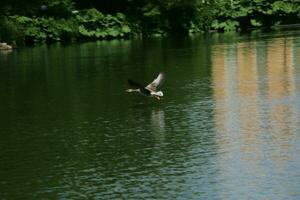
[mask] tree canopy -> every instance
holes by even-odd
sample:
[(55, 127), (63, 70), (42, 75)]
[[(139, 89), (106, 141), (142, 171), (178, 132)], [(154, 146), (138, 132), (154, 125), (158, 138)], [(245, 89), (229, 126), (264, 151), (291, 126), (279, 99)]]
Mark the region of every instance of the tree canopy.
[(14, 40), (27, 43), (59, 41), (120, 38), (128, 38), (141, 35), (146, 36), (153, 35), (176, 34), (181, 34), (212, 31), (233, 31), (246, 30), (250, 28), (265, 27), (269, 27), (275, 25), (296, 23), (300, 23), (300, 1), (296, 0), (102, 0), (100, 1), (94, 0), (0, 0), (0, 40)]

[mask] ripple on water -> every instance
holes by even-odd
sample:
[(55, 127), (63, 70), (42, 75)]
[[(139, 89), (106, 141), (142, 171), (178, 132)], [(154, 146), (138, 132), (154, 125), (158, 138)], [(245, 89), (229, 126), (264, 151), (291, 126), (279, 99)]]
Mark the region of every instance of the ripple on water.
[[(139, 42), (135, 41), (118, 41), (83, 44), (70, 47), (36, 48), (25, 49), (13, 55), (14, 59), (0, 59), (1, 66), (10, 66), (0, 73), (0, 97), (2, 104), (0, 115), (1, 123), (0, 150), (0, 192), (3, 199), (299, 199), (300, 135), (299, 44), (299, 37), (294, 33), (287, 38), (281, 33), (273, 38), (273, 34), (265, 35), (257, 40), (252, 37), (236, 37), (231, 41), (229, 34), (223, 37), (218, 34), (220, 41), (205, 41), (201, 38), (187, 39), (178, 44), (156, 40)], [(163, 90), (166, 95), (162, 101), (158, 101), (138, 95), (129, 95), (124, 92), (127, 77), (136, 77), (139, 81), (148, 80), (155, 72), (163, 70), (155, 66), (162, 66), (167, 78)], [(96, 59), (92, 56), (91, 52), (98, 54)], [(39, 53), (41, 49), (43, 54), (41, 60)], [(70, 59), (63, 59), (66, 54)]]

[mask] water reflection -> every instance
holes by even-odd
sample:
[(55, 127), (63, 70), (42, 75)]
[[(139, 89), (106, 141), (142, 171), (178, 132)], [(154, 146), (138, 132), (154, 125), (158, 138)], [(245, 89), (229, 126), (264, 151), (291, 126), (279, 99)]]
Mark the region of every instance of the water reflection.
[[(243, 42), (232, 45), (217, 45), (213, 47), (212, 69), (213, 93), (215, 101), (214, 117), (218, 134), (219, 157), (218, 161), (221, 168), (221, 177), (223, 181), (220, 185), (221, 189), (233, 194), (237, 199), (242, 198), (244, 194), (252, 194), (248, 191), (257, 193), (263, 197), (266, 192), (272, 190), (277, 191), (272, 197), (285, 197), (287, 188), (292, 193), (298, 193), (294, 184), (295, 178), (286, 169), (294, 167), (295, 156), (290, 153), (299, 150), (299, 145), (292, 142), (298, 138), (299, 128), (299, 105), (296, 96), (299, 92), (296, 86), (296, 76), (299, 80), (299, 74), (295, 73), (293, 40), (289, 38), (277, 38), (268, 42)], [(281, 181), (288, 187), (283, 189)], [(267, 186), (273, 183), (272, 187)]]
[(152, 110), (151, 113), (151, 125), (153, 129), (153, 132), (155, 136), (155, 139), (159, 142), (164, 142), (165, 136), (164, 137), (165, 131), (165, 115), (164, 110), (159, 109), (157, 110)]
[[(182, 40), (161, 39), (132, 41), (112, 41), (80, 44), (63, 47), (59, 45), (24, 48), (7, 55), (0, 54), (0, 149), (0, 193), (4, 199), (291, 199), (299, 196), (300, 130), (300, 41), (298, 33), (288, 37), (281, 33), (275, 37), (269, 34), (257, 39), (235, 35), (233, 40), (220, 34), (218, 40), (207, 37), (186, 38)], [(165, 71), (167, 78), (163, 88), (166, 95), (161, 102), (138, 95), (129, 95), (125, 93), (127, 77), (136, 77), (142, 81), (151, 80), (158, 71)]]

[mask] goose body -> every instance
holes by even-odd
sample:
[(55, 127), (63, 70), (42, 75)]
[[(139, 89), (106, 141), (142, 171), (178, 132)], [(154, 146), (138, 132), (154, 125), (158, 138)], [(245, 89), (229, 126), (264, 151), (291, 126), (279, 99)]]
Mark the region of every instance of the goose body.
[(159, 73), (159, 74), (156, 79), (155, 79), (149, 84), (145, 87), (134, 81), (130, 80), (128, 80), (129, 85), (135, 88), (128, 89), (125, 91), (130, 92), (137, 92), (145, 96), (157, 98), (155, 99), (160, 100), (163, 95), (163, 92), (161, 91), (157, 91), (158, 86), (161, 84), (164, 77), (163, 73)]

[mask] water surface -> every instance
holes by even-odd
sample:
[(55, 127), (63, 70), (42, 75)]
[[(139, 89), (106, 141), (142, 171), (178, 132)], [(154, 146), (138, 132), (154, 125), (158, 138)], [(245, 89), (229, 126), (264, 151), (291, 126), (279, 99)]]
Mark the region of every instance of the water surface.
[[(22, 48), (12, 52), (0, 52), (0, 199), (300, 199), (300, 30), (287, 30), (266, 33), (262, 32), (247, 35), (229, 34), (218, 34), (185, 38), (177, 38), (124, 41), (104, 41), (63, 46), (57, 45)], [(128, 88), (126, 81), (129, 77), (145, 85), (153, 80), (160, 70), (166, 74), (166, 80), (161, 88), (165, 95), (161, 102), (135, 94), (128, 94), (123, 91)]]

